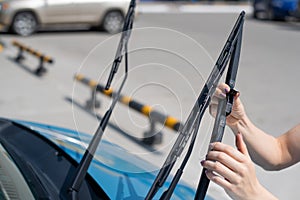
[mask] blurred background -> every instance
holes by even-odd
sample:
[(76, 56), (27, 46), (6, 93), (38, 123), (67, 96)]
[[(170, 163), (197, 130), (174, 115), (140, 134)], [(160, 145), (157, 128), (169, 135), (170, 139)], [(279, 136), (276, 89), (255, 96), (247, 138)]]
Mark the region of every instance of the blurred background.
[[(139, 0), (133, 29), (129, 44), (129, 77), (122, 93), (137, 101), (150, 106), (162, 114), (174, 117), (180, 122), (184, 123), (212, 68), (240, 12), (245, 9), (246, 14), (239, 71), (236, 85), (250, 117), (256, 125), (274, 136), (278, 136), (299, 122), (300, 114), (298, 107), (300, 94), (299, 86), (299, 73), (300, 32), (299, 13), (300, 9), (299, 0), (210, 1), (169, 1)], [(102, 116), (112, 99), (100, 94), (96, 94), (100, 107), (93, 105), (89, 107), (87, 103), (93, 95), (90, 88), (74, 80), (74, 74), (80, 74), (101, 84), (105, 84), (119, 42), (121, 29), (128, 6), (129, 1), (125, 0), (104, 1), (88, 0), (1, 0), (0, 5), (1, 42), (0, 55), (1, 68), (0, 75), (0, 117), (26, 120), (61, 126), (93, 134), (99, 122), (97, 115)], [(104, 138), (123, 147), (128, 151), (152, 162), (159, 168), (177, 136), (176, 131), (156, 123), (153, 135), (161, 135), (162, 141), (152, 145), (147, 145), (141, 142), (152, 127), (149, 119), (125, 106), (117, 105)], [(299, 199), (300, 193), (297, 182), (300, 178), (300, 168), (299, 164), (279, 172), (267, 172), (257, 167), (259, 181), (280, 199)], [(212, 117), (207, 113), (204, 117), (194, 153), (182, 178), (194, 187), (198, 184), (201, 169), (199, 162), (205, 157), (213, 123)], [(209, 192), (216, 199), (229, 199), (223, 190), (212, 183)], [(41, 55), (51, 58), (53, 63), (44, 62), (45, 71), (42, 76), (37, 76), (35, 72), (40, 63)], [(32, 50), (24, 53), (25, 58), (20, 62), (15, 62), (20, 50), (12, 41), (16, 41)], [(123, 63), (111, 87), (117, 88), (123, 76)], [(226, 130), (224, 142), (234, 146), (234, 137), (230, 130)]]

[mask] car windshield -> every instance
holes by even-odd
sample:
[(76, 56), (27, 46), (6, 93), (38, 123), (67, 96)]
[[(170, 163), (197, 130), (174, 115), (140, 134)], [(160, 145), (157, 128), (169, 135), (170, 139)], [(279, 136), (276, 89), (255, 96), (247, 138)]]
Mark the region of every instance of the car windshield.
[(0, 145), (0, 199), (6, 199), (4, 200), (15, 199), (27, 199), (34, 199), (34, 197), (27, 183), (16, 165), (5, 149), (4, 149), (2, 145)]
[[(10, 159), (10, 163), (14, 164), (16, 169), (20, 170), (19, 175), (23, 177), (23, 182), (17, 182), (23, 185), (27, 183), (27, 190), (32, 192), (31, 196), (25, 197), (22, 191), (21, 199), (59, 199), (69, 197), (68, 189), (70, 185), (70, 177), (76, 172), (76, 162), (60, 149), (46, 138), (35, 132), (25, 127), (6, 120), (0, 120), (0, 142), (5, 156)], [(108, 199), (107, 195), (91, 176), (87, 176), (83, 183), (81, 190), (79, 192), (79, 199)], [(4, 164), (9, 162), (2, 161), (5, 157), (0, 159), (0, 170), (4, 169)], [(2, 192), (5, 198), (8, 196), (4, 186), (1, 185)], [(0, 171), (0, 175), (5, 174), (10, 174), (7, 171)], [(13, 190), (12, 189), (11, 194), (18, 193)], [(20, 199), (17, 197), (11, 199)], [(6, 182), (0, 182), (2, 184)]]

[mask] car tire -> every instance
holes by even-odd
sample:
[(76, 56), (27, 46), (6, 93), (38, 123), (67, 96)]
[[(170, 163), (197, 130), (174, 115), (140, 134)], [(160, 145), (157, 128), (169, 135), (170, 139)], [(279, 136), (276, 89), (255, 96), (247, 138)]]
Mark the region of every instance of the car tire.
[(23, 36), (28, 36), (32, 34), (36, 31), (37, 25), (37, 20), (35, 16), (32, 12), (21, 12), (16, 14), (13, 20), (12, 27), (12, 31), (17, 34)]
[(119, 11), (109, 11), (105, 16), (102, 23), (102, 28), (107, 32), (111, 34), (114, 34), (119, 32), (123, 29), (122, 28), (124, 22), (124, 18), (123, 14)]
[(259, 19), (258, 14), (258, 12), (254, 10), (253, 13), (253, 18), (255, 19)]
[(274, 12), (272, 8), (268, 8), (267, 12), (266, 10), (267, 19), (272, 21), (273, 19), (274, 21)]

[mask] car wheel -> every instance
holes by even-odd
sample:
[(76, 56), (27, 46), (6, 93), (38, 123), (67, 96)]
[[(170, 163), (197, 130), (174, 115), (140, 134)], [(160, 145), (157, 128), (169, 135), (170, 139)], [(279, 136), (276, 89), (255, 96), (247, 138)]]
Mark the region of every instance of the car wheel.
[(258, 14), (258, 12), (257, 11), (253, 11), (253, 18), (255, 19), (259, 19)]
[(116, 33), (120, 32), (122, 29), (123, 24), (124, 20), (124, 17), (121, 12), (117, 11), (109, 11), (105, 16), (102, 25), (103, 29), (109, 33), (113, 34)]
[(270, 20), (274, 20), (274, 12), (272, 8), (268, 8), (267, 12), (266, 10), (267, 19)]
[(29, 12), (20, 12), (15, 15), (12, 25), (12, 30), (19, 35), (24, 36), (28, 36), (32, 34), (36, 31), (37, 25), (37, 20), (33, 13)]

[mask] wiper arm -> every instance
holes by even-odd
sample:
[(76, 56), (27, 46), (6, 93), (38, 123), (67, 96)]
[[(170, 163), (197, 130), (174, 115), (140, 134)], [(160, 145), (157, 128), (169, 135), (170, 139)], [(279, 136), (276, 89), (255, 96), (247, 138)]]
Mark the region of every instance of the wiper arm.
[(125, 54), (125, 74), (122, 82), (109, 108), (106, 112), (101, 121), (95, 133), (78, 166), (73, 180), (72, 185), (69, 189), (73, 199), (78, 199), (77, 195), (80, 188), (85, 177), (96, 150), (101, 140), (105, 129), (109, 121), (110, 117), (117, 102), (120, 97), (121, 90), (123, 88), (127, 78), (128, 68), (128, 42), (133, 24), (134, 18), (134, 12), (136, 4), (135, 0), (131, 0), (127, 14), (125, 20), (123, 28), (123, 32), (118, 47), (115, 59), (113, 63), (109, 78), (106, 86), (108, 90), (111, 83), (114, 75), (117, 71), (120, 63), (122, 59), (122, 54), (124, 50)]
[(169, 199), (171, 196), (183, 172), (184, 167), (187, 163), (192, 151), (196, 138), (201, 121), (205, 111), (209, 104), (212, 96), (215, 91), (217, 85), (226, 67), (231, 55), (234, 48), (233, 47), (237, 40), (237, 36), (239, 32), (241, 22), (245, 13), (242, 12), (234, 26), (232, 31), (229, 36), (212, 71), (201, 92), (190, 114), (183, 127), (180, 129), (179, 134), (174, 144), (157, 176), (150, 189), (145, 199), (152, 199), (158, 191), (160, 187), (162, 187), (170, 173), (177, 159), (181, 154), (187, 143), (191, 135), (192, 136), (189, 148), (187, 153), (180, 167), (174, 177), (167, 191), (166, 190), (160, 199)]
[[(128, 44), (129, 38), (131, 34), (132, 27), (133, 27), (135, 8), (136, 4), (135, 0), (131, 0), (127, 14), (124, 21), (124, 24), (121, 37), (116, 53), (114, 61), (112, 65), (111, 71), (106, 85), (105, 88), (107, 90), (109, 89), (112, 82), (114, 76), (118, 70), (120, 64), (122, 60), (123, 54), (123, 52)], [(126, 50), (125, 53), (126, 55)]]

